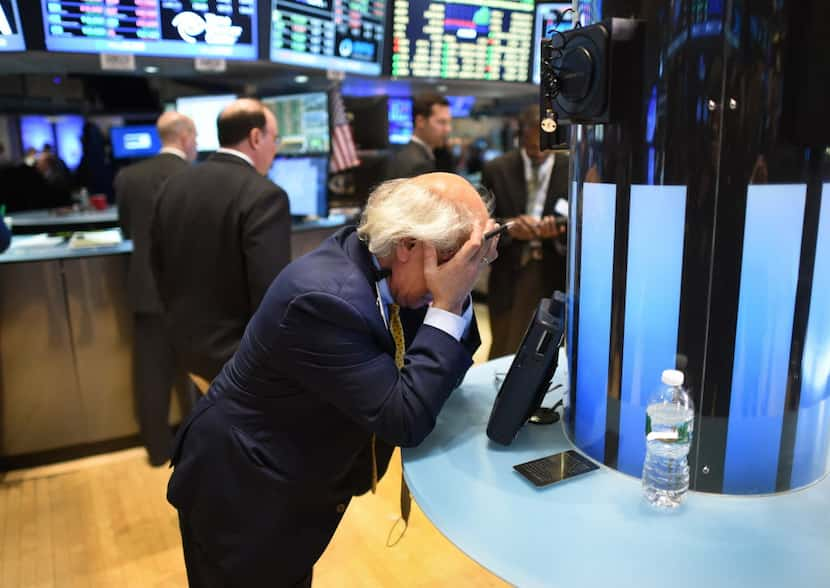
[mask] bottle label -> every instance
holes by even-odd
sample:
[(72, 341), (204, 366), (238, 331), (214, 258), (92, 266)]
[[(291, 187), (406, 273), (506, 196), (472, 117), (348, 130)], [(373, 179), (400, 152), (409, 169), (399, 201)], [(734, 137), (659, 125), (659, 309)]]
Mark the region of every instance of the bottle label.
[(670, 427), (662, 431), (652, 431), (652, 425), (651, 418), (647, 413), (646, 418), (646, 437), (647, 441), (660, 441), (672, 443), (690, 443), (691, 435), (692, 421), (684, 422), (680, 427)]

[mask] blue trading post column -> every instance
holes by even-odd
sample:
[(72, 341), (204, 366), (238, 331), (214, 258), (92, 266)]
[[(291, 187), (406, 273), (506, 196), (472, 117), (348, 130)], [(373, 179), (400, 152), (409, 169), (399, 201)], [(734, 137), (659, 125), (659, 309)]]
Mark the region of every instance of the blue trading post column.
[[(593, 46), (609, 52), (606, 62), (611, 91), (604, 111), (592, 97), (594, 78), (585, 76), (578, 87), (562, 83), (556, 109), (561, 121), (574, 123), (569, 265), (568, 351), (571, 383), (566, 428), (573, 442), (590, 457), (639, 478), (645, 453), (645, 412), (648, 395), (659, 385), (662, 369), (683, 369), (697, 410), (694, 443), (689, 455), (692, 490), (747, 495), (790, 491), (816, 482), (830, 471), (830, 202), (830, 125), (815, 106), (828, 92), (830, 42), (819, 26), (830, 19), (830, 3), (814, 0), (765, 3), (681, 2), (666, 0), (580, 0), (576, 11), (583, 27), (606, 22), (609, 47), (577, 30), (558, 36), (551, 63), (577, 68), (599, 61), (566, 57), (568, 47)], [(615, 16), (644, 22), (642, 43), (636, 51), (614, 53)], [(623, 71), (633, 90), (621, 105), (614, 72)], [(542, 103), (545, 117), (545, 66), (543, 62)]]

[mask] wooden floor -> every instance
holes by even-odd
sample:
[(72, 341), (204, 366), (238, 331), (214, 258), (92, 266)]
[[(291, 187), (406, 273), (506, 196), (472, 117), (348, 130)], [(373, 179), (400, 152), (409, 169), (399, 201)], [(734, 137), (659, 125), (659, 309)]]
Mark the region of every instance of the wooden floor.
[[(170, 470), (148, 466), (143, 448), (129, 450), (46, 467), (7, 473), (0, 484), (0, 588), (93, 587), (178, 587), (187, 585), (175, 512), (165, 500), (165, 490)], [(400, 462), (396, 452), (388, 472), (378, 488), (378, 494), (359, 497), (353, 500), (330, 546), (315, 567), (314, 587), (477, 586), (504, 586), (508, 585), (476, 564), (443, 537), (414, 504), (409, 528), (401, 541), (394, 547), (386, 547), (387, 535), (398, 517)], [(485, 309), (476, 307), (485, 340), (475, 359), (483, 361), (489, 348), (489, 329)]]

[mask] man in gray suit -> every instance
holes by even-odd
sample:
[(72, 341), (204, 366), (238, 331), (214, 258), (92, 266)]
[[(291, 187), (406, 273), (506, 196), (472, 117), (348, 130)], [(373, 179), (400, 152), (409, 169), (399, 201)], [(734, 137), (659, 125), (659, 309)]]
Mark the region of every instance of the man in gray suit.
[(448, 99), (438, 94), (422, 94), (415, 97), (413, 101), (413, 134), (410, 142), (390, 160), (387, 175), (388, 179), (408, 178), (437, 170), (436, 159), (433, 150), (446, 146), (451, 130), (451, 115)]
[(191, 118), (176, 112), (165, 112), (156, 122), (162, 145), (161, 153), (153, 157), (122, 169), (117, 176), (114, 184), (119, 213), (119, 223), (125, 238), (133, 239), (133, 249), (128, 272), (128, 292), (130, 305), (134, 318), (134, 387), (141, 435), (151, 465), (163, 465), (169, 458), (171, 435), (168, 420), (171, 388), (175, 382), (183, 396), (187, 387), (184, 371), (178, 374), (173, 349), (162, 323), (162, 306), (151, 269), (149, 258), (150, 223), (159, 189), (167, 178), (184, 169), (196, 158), (196, 128)]
[(487, 295), (493, 341), (489, 358), (516, 353), (526, 328), (540, 299), (565, 288), (566, 258), (564, 215), (567, 211), (569, 168), (569, 155), (567, 151), (540, 151), (539, 106), (530, 106), (519, 116), (521, 146), (489, 162), (483, 168), (482, 183), (494, 192), (494, 216), (501, 222), (512, 221), (512, 226), (500, 242), (498, 259), (491, 264)]

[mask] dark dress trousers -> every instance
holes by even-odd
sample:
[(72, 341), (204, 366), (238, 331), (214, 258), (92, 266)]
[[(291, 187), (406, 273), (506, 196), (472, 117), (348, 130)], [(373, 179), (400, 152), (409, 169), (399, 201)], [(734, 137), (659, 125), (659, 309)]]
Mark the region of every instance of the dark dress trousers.
[(244, 160), (232, 154), (216, 153), (205, 161), (170, 178), (159, 192), (151, 229), (151, 261), (165, 312), (165, 322), (171, 333), (176, 353), (186, 370), (211, 381), (235, 352), (247, 324), (274, 278), (289, 263), (291, 224), (288, 199), (283, 189), (259, 174)]
[(403, 370), (397, 370), (394, 359), (394, 343), (380, 312), (371, 255), (350, 226), (325, 241), (318, 249), (292, 264), (277, 277), (247, 328), (239, 348), (180, 431), (173, 457), (175, 469), (168, 486), (168, 500), (178, 509), (185, 543), (197, 548), (185, 553), (190, 578), (206, 577), (200, 562), (208, 562), (214, 576), (221, 573), (224, 586), (291, 586), (309, 578), (313, 566), (329, 542), (352, 496), (367, 492), (371, 483), (371, 436), (375, 433), (379, 474), (384, 474), (394, 446), (417, 446), (433, 428), (440, 409), (472, 363), (472, 354), (480, 342), (474, 320), (461, 343), (441, 330), (422, 324), (425, 309), (400, 311), (408, 346)]
[(437, 165), (434, 157), (430, 157), (426, 147), (414, 141), (410, 141), (409, 143), (391, 157), (387, 171), (387, 179), (396, 179), (413, 177), (422, 174), (437, 171)]
[(164, 153), (122, 169), (116, 177), (114, 185), (119, 214), (119, 223), (124, 237), (133, 240), (133, 251), (130, 257), (128, 271), (128, 299), (133, 315), (133, 374), (137, 413), (142, 440), (152, 464), (162, 464), (169, 459), (171, 436), (168, 420), (171, 388), (176, 385), (182, 399), (182, 407), (189, 408), (188, 389), (184, 372), (177, 368), (172, 344), (163, 326), (161, 304), (149, 261), (150, 235), (150, 223), (158, 190), (167, 178), (189, 166), (185, 160), (171, 153)]
[[(564, 291), (566, 276), (566, 257), (551, 239), (542, 240), (542, 259), (530, 262), (522, 268), (522, 252), (528, 241), (512, 240), (507, 234), (500, 239), (498, 257), (490, 266), (487, 297), (490, 314), (493, 339), (490, 358), (515, 353), (534, 310), (540, 298), (550, 296), (556, 289)], [(499, 219), (513, 218), (527, 212), (528, 191), (523, 160), (519, 150), (515, 149), (485, 164), (482, 174), (482, 183), (492, 191), (495, 199), (494, 216)], [(549, 181), (543, 216), (553, 215), (556, 201), (560, 198), (568, 199), (569, 157), (567, 151), (556, 151), (554, 166)]]

